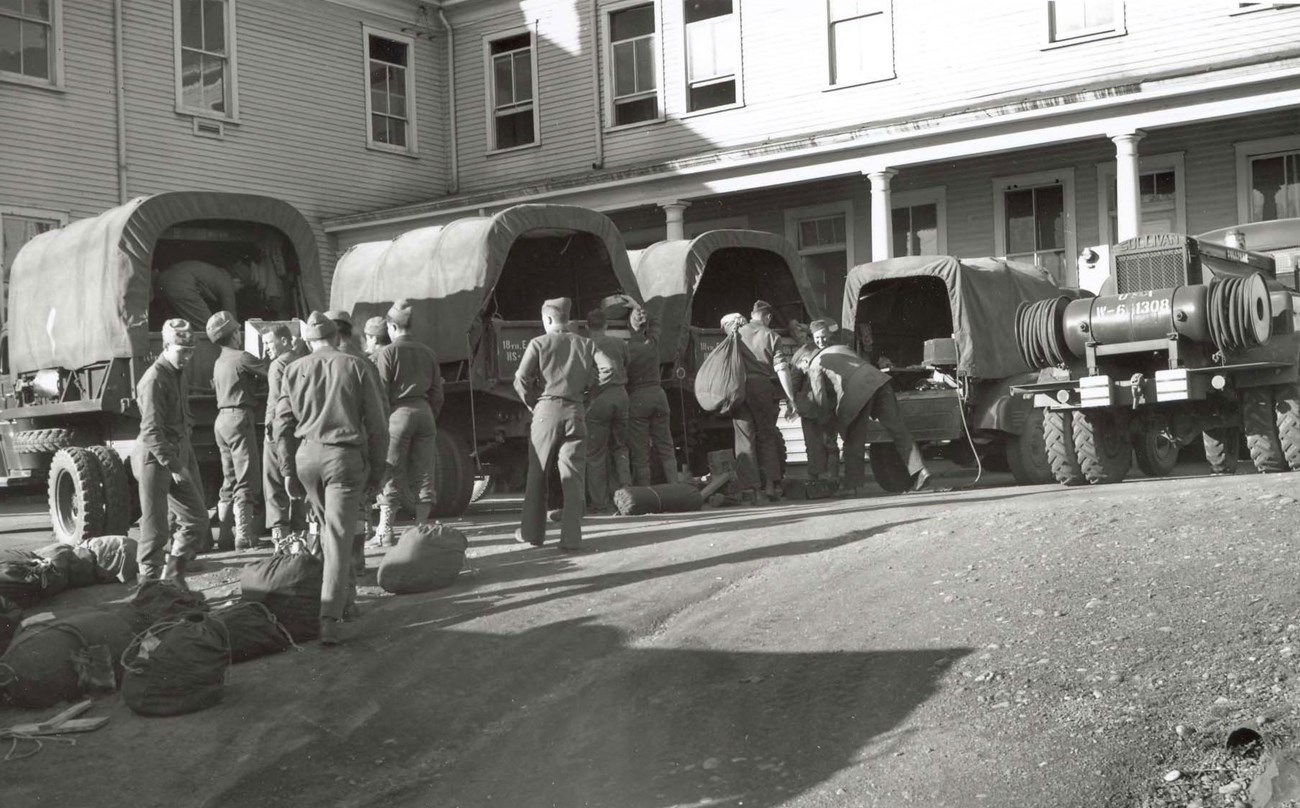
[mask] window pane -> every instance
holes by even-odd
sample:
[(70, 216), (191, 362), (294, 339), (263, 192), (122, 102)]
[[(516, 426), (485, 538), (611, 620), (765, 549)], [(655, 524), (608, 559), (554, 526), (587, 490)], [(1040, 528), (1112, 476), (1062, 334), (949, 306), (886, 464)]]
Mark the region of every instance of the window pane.
[(621, 125), (635, 123), (648, 120), (652, 120), (658, 117), (657, 98), (652, 96), (646, 98), (615, 104), (615, 125)]
[(614, 93), (616, 97), (632, 94), (636, 92), (635, 60), (635, 50), (632, 43), (626, 43), (613, 45)]
[(1091, 28), (1108, 27), (1113, 25), (1115, 20), (1115, 6), (1113, 0), (1084, 0), (1084, 6), (1085, 24)]
[(892, 72), (892, 50), (888, 20), (884, 14), (874, 14), (832, 25), (832, 83), (838, 84), (849, 83), (887, 76)]
[(1288, 217), (1295, 217), (1300, 216), (1300, 153), (1294, 153), (1286, 156), (1286, 207), (1283, 216)]
[(406, 118), (405, 69), (398, 67), (388, 67), (388, 94), (389, 112), (392, 116)]
[(202, 0), (181, 0), (181, 31), (182, 47), (200, 49), (203, 45), (202, 32)]
[(654, 7), (649, 4), (614, 12), (610, 16), (611, 41), (615, 42), (640, 36), (655, 33)]
[(1008, 254), (1017, 253), (1032, 252), (1036, 247), (1034, 235), (1034, 202), (1032, 189), (1020, 189), (1005, 192), (1006, 235)]
[(390, 118), (388, 121), (388, 144), (400, 147), (406, 147), (407, 143), (406, 133), (407, 129), (407, 123), (401, 120)]
[(369, 46), (371, 58), (397, 65), (407, 66), (407, 44), (372, 35), (369, 39)]
[(528, 48), (531, 44), (531, 38), (528, 33), (524, 33), (491, 42), (490, 49), (492, 54), (501, 54), (522, 48)]
[(1283, 189), (1285, 185), (1285, 170), (1284, 157), (1280, 156), (1254, 159), (1251, 166), (1252, 188), (1252, 221), (1272, 220), (1283, 217), (1281, 202), (1284, 196)]
[(533, 96), (532, 77), (531, 50), (528, 50), (514, 54), (514, 101), (519, 102), (531, 100)]
[(388, 73), (387, 66), (377, 63), (371, 63), (370, 79), (372, 112), (388, 113)]
[(937, 204), (926, 204), (912, 207), (912, 221), (914, 254), (921, 255), (933, 255), (939, 253), (938, 235)]
[(685, 22), (688, 24), (731, 14), (733, 9), (731, 0), (685, 0), (684, 5)]
[(735, 81), (733, 80), (689, 89), (689, 111), (693, 111), (728, 105), (736, 103)]
[(716, 68), (717, 57), (715, 47), (713, 27), (708, 25), (695, 25), (687, 28), (688, 76), (688, 81), (693, 82), (704, 80), (720, 75)]
[(513, 103), (512, 87), (513, 83), (511, 60), (510, 56), (500, 56), (494, 58), (493, 62), (495, 95), (494, 96), (495, 106), (499, 108)]
[(1065, 260), (1063, 251), (1054, 251), (1052, 252), (1041, 252), (1036, 255), (1034, 263), (1048, 271), (1059, 284), (1067, 281)]
[(17, 13), (22, 13), (23, 9), (23, 0), (0, 0), (0, 10), (8, 10)]
[(25, 0), (25, 14), (29, 17), (47, 21), (51, 21), (50, 4), (49, 0)]
[(182, 51), (182, 102), (184, 107), (195, 109), (202, 108), (202, 55), (192, 51)]
[(379, 114), (372, 114), (371, 118), (372, 124), (372, 140), (378, 143), (388, 143), (388, 131), (387, 126), (388, 118)]
[(24, 22), (22, 26), (23, 65), (22, 72), (29, 76), (45, 79), (49, 79), (49, 26), (40, 23)]
[(225, 5), (224, 0), (204, 0), (203, 6), (204, 14), (203, 29), (204, 49), (212, 53), (225, 53)]
[(213, 111), (224, 112), (226, 107), (225, 102), (225, 84), (224, 75), (225, 61), (222, 57), (210, 56), (203, 56), (203, 106)]
[(891, 211), (891, 221), (895, 256), (913, 255), (910, 248), (911, 242), (911, 208), (898, 208)]
[(1036, 249), (1057, 249), (1064, 246), (1063, 188), (1059, 186), (1050, 186), (1034, 190), (1037, 244)]
[(817, 220), (804, 220), (799, 223), (799, 249), (817, 245)]
[(1175, 171), (1170, 170), (1160, 172), (1154, 175), (1154, 192), (1157, 197), (1173, 197), (1176, 192), (1176, 175)]
[(654, 66), (654, 57), (653, 46), (655, 41), (653, 37), (640, 40), (635, 43), (636, 85), (638, 93), (655, 89), (657, 84)]
[(9, 18), (0, 18), (0, 71), (22, 73), (20, 22)]
[(526, 110), (518, 113), (498, 116), (496, 120), (496, 147), (501, 150), (534, 142), (533, 121), (533, 110)]

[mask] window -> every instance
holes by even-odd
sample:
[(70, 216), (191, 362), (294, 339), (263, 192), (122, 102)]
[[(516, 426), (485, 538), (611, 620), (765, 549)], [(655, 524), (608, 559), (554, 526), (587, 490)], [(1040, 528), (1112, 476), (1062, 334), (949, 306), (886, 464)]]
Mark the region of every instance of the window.
[(894, 77), (892, 29), (892, 16), (889, 0), (828, 0), (830, 85), (844, 86)]
[(1300, 135), (1237, 144), (1238, 213), (1240, 222), (1251, 222), (1300, 217)]
[(740, 43), (739, 24), (733, 0), (683, 0), (686, 29), (687, 111), (692, 112), (733, 105), (739, 103)]
[(10, 208), (0, 210), (0, 284), (0, 319), (7, 317), (8, 278), (13, 262), (22, 246), (39, 234), (64, 226), (67, 222), (67, 215), (59, 212), (27, 209)]
[(1124, 34), (1123, 0), (1048, 0), (1048, 43), (1073, 43)]
[(657, 58), (656, 10), (654, 3), (641, 3), (609, 11), (606, 18), (606, 40), (609, 44), (606, 60), (608, 67), (608, 95), (611, 100), (611, 125), (619, 126), (661, 119)]
[(824, 311), (839, 312), (847, 272), (853, 261), (852, 226), (853, 216), (851, 203), (845, 202), (786, 211), (787, 238), (795, 245), (804, 263)]
[(0, 0), (0, 78), (43, 86), (61, 86), (61, 47), (60, 0)]
[(530, 30), (488, 41), (489, 76), (491, 116), (492, 150), (504, 150), (537, 143), (536, 89), (533, 36)]
[(1073, 169), (1058, 172), (1003, 178), (994, 181), (995, 225), (996, 253), (1012, 259), (1033, 263), (1048, 270), (1059, 284), (1073, 285), (1076, 272), (1074, 257), (1077, 253), (1074, 223), (1074, 184)]
[(916, 191), (896, 192), (891, 195), (891, 213), (893, 236), (893, 257), (917, 255), (946, 255), (946, 232), (943, 224), (945, 216), (945, 188), (936, 188)]
[[(1186, 233), (1185, 196), (1183, 185), (1183, 154), (1174, 154), (1141, 156), (1139, 165), (1140, 234), (1173, 233)], [(1110, 244), (1117, 240), (1117, 198), (1116, 167), (1113, 161), (1099, 164), (1099, 187), (1107, 190), (1099, 200), (1099, 234), (1101, 243)]]
[(408, 37), (372, 31), (368, 28), (362, 28), (365, 39), (367, 73), (366, 98), (368, 121), (367, 146), (378, 149), (412, 154), (416, 152), (413, 52), (413, 41)]
[(237, 105), (235, 87), (235, 0), (176, 0), (176, 100), (178, 112), (232, 119), (237, 119)]

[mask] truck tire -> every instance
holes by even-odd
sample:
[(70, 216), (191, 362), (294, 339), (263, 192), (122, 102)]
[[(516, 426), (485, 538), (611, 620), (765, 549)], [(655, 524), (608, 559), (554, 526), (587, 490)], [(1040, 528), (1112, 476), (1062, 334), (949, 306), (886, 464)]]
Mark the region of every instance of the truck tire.
[(1160, 430), (1145, 432), (1133, 440), (1134, 460), (1145, 476), (1156, 478), (1168, 476), (1177, 464), (1179, 451), (1179, 446)]
[(62, 448), (52, 458), (48, 478), (49, 506), (53, 531), (60, 542), (77, 545), (84, 540), (102, 534), (104, 523), (104, 506), (102, 481), (98, 461), (91, 452), (83, 448)]
[(1074, 414), (1072, 426), (1076, 456), (1084, 476), (1090, 484), (1104, 484), (1117, 483), (1123, 480), (1132, 463), (1133, 449), (1120, 423), (1112, 413), (1095, 410), (1076, 410)]
[(125, 535), (131, 523), (130, 512), (130, 498), (131, 494), (126, 467), (116, 452), (107, 446), (99, 445), (88, 449), (98, 462), (101, 476), (104, 501), (104, 535)]
[(1012, 474), (1018, 484), (1031, 485), (1051, 483), (1054, 479), (1053, 468), (1049, 458), (1046, 445), (1044, 425), (1044, 411), (1038, 407), (1030, 410), (1020, 434), (1010, 436), (1006, 443), (1006, 457)]
[(1043, 429), (1044, 443), (1053, 478), (1061, 484), (1069, 486), (1080, 485), (1087, 481), (1078, 460), (1074, 445), (1072, 412), (1059, 410), (1044, 410), (1043, 415)]
[(482, 497), (492, 494), (495, 488), (495, 479), (491, 476), (480, 476), (475, 478), (471, 496), (471, 503), (478, 502)]
[(15, 451), (22, 453), (29, 453), (46, 454), (53, 453), (70, 445), (72, 440), (72, 433), (70, 429), (57, 428), (49, 429), (29, 430), (17, 433), (13, 440)]
[(1247, 446), (1256, 469), (1261, 473), (1276, 473), (1288, 470), (1287, 462), (1279, 436), (1272, 388), (1268, 387), (1248, 388), (1242, 392), (1242, 414)]
[(435, 484), (437, 499), (433, 512), (433, 516), (452, 517), (463, 515), (469, 504), (474, 490), (474, 466), (466, 440), (458, 431), (446, 427), (438, 429), (436, 438), (437, 466)]
[(1203, 433), (1203, 444), (1206, 457), (1212, 474), (1219, 475), (1232, 475), (1236, 473), (1239, 459), (1242, 434), (1240, 427), (1220, 427), (1207, 430)]
[(1275, 418), (1279, 439), (1287, 465), (1293, 471), (1300, 471), (1300, 383), (1287, 383), (1274, 387)]
[(891, 493), (900, 493), (910, 490), (913, 483), (905, 463), (892, 443), (872, 443), (868, 449), (873, 476), (882, 489)]

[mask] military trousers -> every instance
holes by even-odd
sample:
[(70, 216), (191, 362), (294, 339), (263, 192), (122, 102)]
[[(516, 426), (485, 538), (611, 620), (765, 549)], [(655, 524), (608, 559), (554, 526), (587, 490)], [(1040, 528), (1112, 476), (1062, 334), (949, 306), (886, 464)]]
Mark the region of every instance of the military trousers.
[(243, 503), (250, 509), (255, 505), (257, 488), (261, 479), (260, 457), (257, 446), (255, 421), (253, 411), (247, 408), (223, 408), (218, 411), (214, 424), (214, 433), (221, 460), (223, 479), (219, 497), (222, 503)]
[(811, 479), (833, 479), (838, 476), (840, 459), (839, 455), (838, 432), (832, 419), (820, 422), (806, 416), (800, 421), (804, 438), (807, 457), (807, 473)]
[(586, 426), (583, 405), (560, 399), (542, 399), (534, 409), (531, 424), (527, 479), (521, 519), (521, 535), (527, 542), (540, 545), (544, 540), (547, 511), (547, 475), (553, 467), (558, 467), (563, 497), (560, 545), (571, 549), (580, 545), (581, 538), (581, 521), (585, 511), (584, 483), (586, 466)]
[[(171, 470), (161, 464), (154, 455), (140, 446), (132, 457), (133, 471), (137, 481), (141, 506), (140, 539), (138, 546), (138, 562), (142, 570), (147, 568), (161, 569), (170, 544), (172, 555), (191, 561), (212, 538), (199, 468), (190, 440), (187, 436), (178, 444), (179, 464), (185, 478), (180, 483), (173, 479)], [(174, 518), (176, 526), (175, 536), (171, 535), (169, 515)]]
[(626, 432), (628, 449), (634, 486), (647, 486), (652, 484), (652, 458), (657, 459), (659, 467), (663, 469), (666, 482), (675, 482), (677, 478), (676, 458), (670, 424), (671, 414), (668, 398), (663, 388), (657, 384), (634, 388), (629, 393), (629, 418)]
[(394, 510), (401, 508), (403, 491), (408, 491), (418, 503), (436, 505), (436, 422), (428, 401), (422, 400), (398, 401), (389, 416), (389, 445), (387, 457), (388, 472), (381, 498), (381, 504)]
[(262, 452), (263, 484), (263, 495), (265, 503), (266, 528), (270, 531), (279, 530), (284, 533), (302, 531), (306, 529), (305, 511), (301, 503), (296, 503), (289, 497), (285, 487), (285, 482), (276, 453), (276, 447), (272, 429), (268, 426)]
[(364, 496), (368, 478), (367, 462), (360, 446), (334, 445), (302, 440), (296, 455), (297, 474), (306, 491), (307, 500), (321, 527), (320, 546), (324, 567), (321, 595), (321, 618), (341, 619), (353, 585), (353, 540), (359, 505)]
[(867, 406), (863, 408), (844, 431), (844, 484), (848, 487), (857, 487), (865, 484), (865, 452), (867, 435), (871, 418), (877, 420), (893, 439), (893, 447), (906, 464), (909, 474), (914, 475), (924, 467), (922, 455), (903, 419), (894, 390), (887, 384), (877, 390)]
[(737, 475), (740, 486), (747, 488), (757, 488), (763, 483), (777, 483), (781, 478), (783, 442), (777, 426), (779, 411), (775, 389), (771, 381), (763, 377), (746, 379), (746, 392), (743, 404), (732, 414)]
[[(588, 500), (593, 507), (608, 509), (611, 505), (611, 462), (616, 469), (628, 469), (628, 454), (626, 434), (629, 406), (629, 397), (625, 387), (608, 387), (600, 392), (589, 405), (586, 414), (587, 435), (586, 446), (586, 481)], [(630, 484), (630, 480), (617, 482)]]

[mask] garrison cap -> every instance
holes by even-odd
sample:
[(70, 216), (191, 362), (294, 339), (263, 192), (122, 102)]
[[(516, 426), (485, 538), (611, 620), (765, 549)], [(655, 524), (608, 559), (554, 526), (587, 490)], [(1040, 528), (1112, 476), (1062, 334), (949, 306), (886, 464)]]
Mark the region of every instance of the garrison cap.
[(833, 333), (838, 330), (838, 326), (829, 320), (825, 319), (816, 319), (810, 323), (809, 328), (812, 334), (815, 335), (823, 331)]
[(815, 357), (819, 350), (815, 345), (808, 344), (804, 344), (795, 352), (792, 358), (792, 363), (797, 367), (804, 361), (810, 361)]
[(344, 310), (330, 310), (325, 313), (326, 317), (333, 321), (345, 323), (349, 326), (353, 325), (350, 313)]
[(387, 333), (385, 317), (380, 316), (372, 316), (366, 322), (364, 326), (364, 334), (371, 336), (382, 336)]
[(771, 304), (762, 300), (756, 300), (752, 308), (752, 313), (757, 314), (765, 312), (771, 313), (774, 310)]
[(388, 321), (399, 327), (404, 328), (409, 327), (412, 314), (412, 305), (409, 299), (402, 298), (394, 302), (387, 313), (387, 317)]
[(337, 330), (333, 320), (326, 315), (318, 311), (313, 311), (307, 319), (304, 334), (304, 338), (308, 340), (325, 340), (333, 337)]
[(205, 331), (210, 341), (215, 343), (239, 329), (239, 324), (234, 315), (228, 311), (219, 311), (211, 316), (206, 323)]
[(564, 297), (545, 300), (542, 307), (543, 313), (550, 312), (560, 318), (565, 320), (569, 319), (572, 308), (572, 302), (570, 298)]
[(165, 322), (162, 329), (162, 336), (165, 344), (193, 348), (196, 341), (191, 324), (183, 318), (172, 318)]

